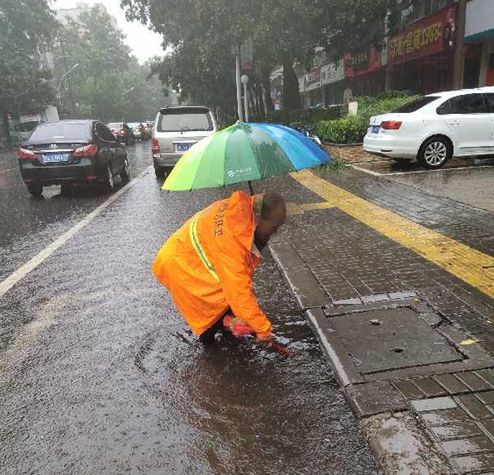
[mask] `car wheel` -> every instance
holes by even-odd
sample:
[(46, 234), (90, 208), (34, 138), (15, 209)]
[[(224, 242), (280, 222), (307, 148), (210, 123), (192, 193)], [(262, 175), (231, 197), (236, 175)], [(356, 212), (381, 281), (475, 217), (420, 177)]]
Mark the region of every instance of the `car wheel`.
[(110, 165), (108, 165), (105, 172), (103, 184), (103, 188), (106, 192), (111, 193), (114, 189), (114, 182), (113, 173), (111, 168)]
[(453, 153), (453, 149), (451, 144), (447, 138), (436, 136), (438, 137), (431, 137), (422, 144), (417, 157), (419, 164), (425, 168), (430, 169), (438, 169), (444, 166), (451, 157)]
[(166, 172), (164, 168), (158, 167), (155, 166), (155, 172), (156, 178), (160, 179), (165, 177), (166, 176)]
[(124, 160), (124, 168), (122, 172), (120, 174), (121, 179), (123, 183), (128, 183), (130, 180), (130, 167), (127, 155)]
[(35, 197), (41, 197), (43, 190), (43, 186), (40, 184), (34, 183), (31, 183), (27, 184), (27, 189), (30, 194)]

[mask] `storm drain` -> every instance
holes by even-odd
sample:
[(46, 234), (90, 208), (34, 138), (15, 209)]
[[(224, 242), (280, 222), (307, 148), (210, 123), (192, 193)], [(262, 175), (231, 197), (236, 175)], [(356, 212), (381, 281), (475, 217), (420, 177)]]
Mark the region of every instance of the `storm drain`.
[(330, 325), (339, 337), (341, 343), (354, 362), (360, 373), (366, 374), (395, 369), (440, 363), (448, 363), (462, 360), (463, 356), (440, 334), (418, 315), (412, 308), (398, 308), (369, 311), (330, 318)]

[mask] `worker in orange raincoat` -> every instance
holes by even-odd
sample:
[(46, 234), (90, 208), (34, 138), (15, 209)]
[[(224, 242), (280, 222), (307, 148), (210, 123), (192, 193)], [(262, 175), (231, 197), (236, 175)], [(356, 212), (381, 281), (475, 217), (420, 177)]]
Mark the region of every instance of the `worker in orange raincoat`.
[(260, 253), (271, 237), (285, 221), (286, 209), (283, 198), (275, 193), (251, 196), (237, 190), (227, 199), (215, 202), (192, 217), (166, 241), (158, 253), (152, 268), (153, 274), (170, 292), (177, 307), (193, 331), (204, 344), (213, 343), (216, 332), (222, 328), (222, 318), (230, 312), (238, 319), (248, 325), (260, 342), (271, 343), (271, 324), (258, 304), (252, 288), (252, 278), (254, 270), (261, 261)]

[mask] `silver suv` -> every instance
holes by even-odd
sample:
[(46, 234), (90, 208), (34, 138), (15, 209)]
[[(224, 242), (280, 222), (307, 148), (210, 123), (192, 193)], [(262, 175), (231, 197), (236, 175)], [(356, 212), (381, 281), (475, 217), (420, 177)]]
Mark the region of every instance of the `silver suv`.
[(197, 106), (174, 106), (161, 109), (156, 118), (153, 129), (152, 148), (153, 161), (156, 174), (159, 177), (166, 175), (171, 170), (178, 160), (193, 144), (217, 131), (217, 125), (214, 117), (212, 113), (207, 107)]

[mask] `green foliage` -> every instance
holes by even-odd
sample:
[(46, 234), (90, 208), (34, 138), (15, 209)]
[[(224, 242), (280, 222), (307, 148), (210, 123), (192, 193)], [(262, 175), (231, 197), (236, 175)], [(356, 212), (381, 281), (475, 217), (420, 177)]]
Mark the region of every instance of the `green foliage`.
[(364, 116), (368, 117), (392, 111), (416, 98), (397, 92), (390, 92), (381, 94), (375, 97), (361, 96), (357, 98), (358, 106), (358, 114)]
[(324, 141), (335, 143), (358, 143), (362, 141), (367, 131), (370, 117), (374, 115), (378, 115), (390, 112), (410, 101), (416, 98), (395, 92), (381, 94), (376, 97), (361, 96), (356, 99), (359, 105), (358, 110), (358, 115), (352, 115), (336, 120), (323, 120), (319, 122), (316, 127), (316, 134)]
[[(227, 122), (234, 117), (236, 108), (234, 58), (231, 47), (249, 38), (253, 40), (254, 58), (254, 70), (249, 73), (249, 85), (255, 115), (262, 116), (266, 105), (269, 112), (272, 106), (269, 96), (269, 73), (275, 64), (286, 64), (284, 86), (290, 86), (291, 96), (299, 96), (297, 79), (291, 71), (295, 59), (308, 66), (315, 46), (319, 43), (321, 29), (319, 25), (322, 9), (311, 0), (220, 0), (121, 0), (128, 18), (138, 19), (163, 35), (163, 44), (170, 52), (158, 68), (161, 80), (180, 88), (182, 92), (191, 102), (220, 107), (224, 115), (223, 122)], [(295, 107), (300, 107), (300, 99), (291, 97), (289, 102)]]
[[(130, 55), (122, 33), (113, 27), (110, 17), (97, 8), (93, 8), (89, 12), (82, 14), (78, 20), (69, 24), (59, 35), (59, 44), (58, 59), (55, 70), (58, 72), (56, 80), (60, 87), (59, 92), (61, 107), (61, 115), (67, 117), (95, 118), (105, 121), (138, 121), (153, 118), (159, 109), (165, 105), (165, 95), (160, 81), (155, 77), (151, 77), (151, 65), (139, 65), (136, 59)], [(62, 76), (76, 64), (80, 65), (65, 77)]]
[(354, 143), (361, 142), (367, 130), (368, 119), (358, 115), (351, 115), (340, 119), (324, 121), (319, 122), (316, 127), (316, 133), (321, 139), (321, 140), (333, 143)]
[(58, 26), (46, 0), (3, 0), (0, 4), (0, 75), (2, 82), (0, 89), (0, 116), (9, 113), (16, 115), (23, 112), (37, 112), (53, 99), (53, 91), (49, 82), (50, 74), (42, 65), (42, 52), (47, 49)]
[(346, 113), (345, 106), (333, 106), (328, 108), (321, 108), (304, 110), (300, 109), (288, 111), (289, 110), (275, 111), (271, 112), (268, 116), (267, 121), (271, 122), (284, 124), (293, 127), (299, 125), (306, 125), (315, 124), (322, 120), (331, 120), (341, 118)]

